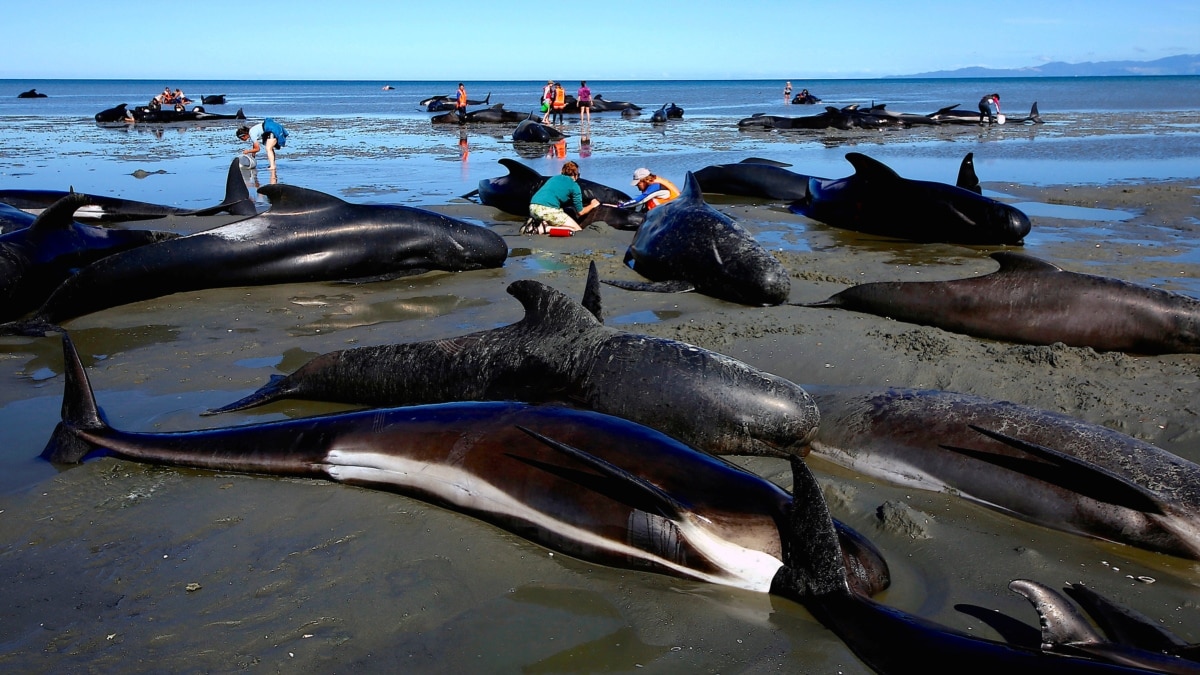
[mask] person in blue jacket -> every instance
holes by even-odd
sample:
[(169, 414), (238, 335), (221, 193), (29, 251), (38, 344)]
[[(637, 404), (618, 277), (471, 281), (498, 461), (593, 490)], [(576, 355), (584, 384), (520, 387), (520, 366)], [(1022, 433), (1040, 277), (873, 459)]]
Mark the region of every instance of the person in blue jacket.
[(275, 150), (284, 148), (287, 140), (288, 133), (283, 126), (271, 118), (265, 118), (262, 122), (251, 127), (240, 126), (235, 133), (240, 140), (251, 142), (253, 146), (242, 153), (254, 157), (261, 147), (265, 148), (268, 160), (268, 169), (272, 171), (276, 170), (276, 161)]

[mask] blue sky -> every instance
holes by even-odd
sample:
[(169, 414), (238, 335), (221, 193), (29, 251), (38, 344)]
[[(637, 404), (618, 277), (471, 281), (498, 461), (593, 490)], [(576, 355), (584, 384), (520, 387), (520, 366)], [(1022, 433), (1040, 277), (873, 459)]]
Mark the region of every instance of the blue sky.
[(0, 47), (0, 78), (301, 79), (426, 80), (542, 79), (548, 71), (567, 79), (807, 79), (829, 77), (877, 77), (973, 66), (1012, 68), (1057, 61), (1147, 60), (1200, 50), (1200, 4), (1194, 0), (1134, 2), (1056, 0), (940, 1), (687, 0), (559, 2), (504, 0), (307, 1), (267, 2), (212, 0), (130, 2), (21, 0), (6, 3)]

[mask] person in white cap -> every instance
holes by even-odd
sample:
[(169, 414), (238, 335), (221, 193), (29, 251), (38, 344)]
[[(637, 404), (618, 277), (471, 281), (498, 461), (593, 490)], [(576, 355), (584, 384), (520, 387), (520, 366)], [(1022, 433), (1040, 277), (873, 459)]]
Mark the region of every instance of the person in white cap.
[(645, 209), (649, 210), (666, 203), (678, 197), (680, 193), (679, 189), (671, 182), (650, 172), (648, 168), (639, 168), (634, 171), (632, 185), (640, 189), (640, 194), (627, 202), (621, 202), (618, 206), (624, 208), (632, 208), (636, 209), (644, 205)]

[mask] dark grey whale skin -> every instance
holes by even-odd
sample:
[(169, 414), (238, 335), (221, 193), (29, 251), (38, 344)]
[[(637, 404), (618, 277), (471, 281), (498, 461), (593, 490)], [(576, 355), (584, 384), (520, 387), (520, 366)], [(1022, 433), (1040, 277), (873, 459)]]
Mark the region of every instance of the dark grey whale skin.
[(167, 241), (150, 244), (110, 256), (85, 267), (68, 279), (26, 320), (0, 325), (0, 333), (40, 334), (69, 319), (116, 306), (185, 291), (203, 289), (315, 281), (370, 280), (399, 277), (431, 270), (461, 271), (498, 267), (507, 259), (508, 248), (502, 237), (490, 229), (423, 209), (397, 205), (354, 204), (314, 190), (279, 184), (258, 188), (272, 203), (270, 210), (250, 218)]
[(825, 300), (803, 306), (844, 308), (977, 337), (1026, 344), (1047, 345), (1059, 342), (1076, 347), (1090, 347), (1098, 351), (1119, 351), (1138, 354), (1200, 353), (1200, 299), (1107, 277), (1070, 272), (1034, 257), (1012, 252), (996, 252), (990, 256), (1001, 264), (999, 270), (983, 276), (947, 281), (919, 282), (874, 282), (851, 287)]
[(639, 422), (712, 454), (744, 454), (782, 456), (804, 453), (820, 417), (811, 397), (798, 385), (726, 356), (677, 341), (625, 332), (601, 324), (592, 313), (560, 292), (534, 280), (518, 280), (507, 288), (525, 307), (526, 316), (518, 323), (449, 339), (348, 349), (319, 356), (288, 376), (276, 379), (246, 398), (211, 412), (239, 410), (287, 397), (376, 406), (406, 405), (461, 400), (489, 400), (558, 401)]

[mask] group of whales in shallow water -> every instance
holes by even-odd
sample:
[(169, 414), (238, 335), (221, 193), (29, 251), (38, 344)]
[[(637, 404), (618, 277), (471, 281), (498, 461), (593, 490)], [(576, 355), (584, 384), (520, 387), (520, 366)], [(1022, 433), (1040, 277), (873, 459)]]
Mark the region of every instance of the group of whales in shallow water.
[[(1105, 631), (1099, 635), (1064, 594), (1031, 580), (1016, 580), (1009, 586), (1032, 602), (1043, 630), (1006, 636), (1006, 642), (980, 639), (870, 600), (890, 583), (885, 560), (864, 537), (833, 520), (801, 455), (807, 450), (863, 473), (953, 493), (1044, 525), (1191, 559), (1200, 559), (1200, 467), (1153, 446), (1097, 425), (1005, 402), (937, 391), (857, 390), (797, 385), (715, 352), (604, 326), (594, 267), (582, 304), (537, 281), (515, 281), (508, 290), (527, 310), (518, 323), (450, 339), (347, 350), (326, 354), (217, 413), (294, 397), (381, 407), (369, 411), (178, 434), (121, 433), (104, 422), (70, 338), (63, 337), (66, 378), (62, 419), (43, 455), (52, 462), (75, 463), (97, 450), (139, 461), (234, 471), (309, 476), (400, 492), (468, 513), (578, 558), (779, 594), (801, 603), (878, 672), (908, 672), (913, 653), (926, 653), (931, 671), (1026, 668), (1036, 672), (1200, 672), (1196, 648), (1082, 586), (1065, 590)], [(104, 240), (103, 228), (74, 221), (72, 212), (112, 219), (152, 217), (153, 206), (76, 194), (19, 195), (37, 218), (10, 214), (11, 230), (0, 242), (17, 260), (71, 259), (21, 281), (49, 297), (36, 310), (9, 310), (6, 328), (38, 334), (89, 311), (185, 289), (339, 278), (384, 278), (431, 269), (467, 270), (503, 265), (508, 246), (493, 231), (416, 208), (352, 204), (301, 187), (267, 185), (268, 212), (248, 213), (235, 163), (222, 204), (175, 217), (229, 213), (244, 219), (182, 237), (133, 229), (133, 241)], [(1149, 353), (1196, 352), (1196, 301), (1119, 282), (1066, 272), (1024, 256), (1000, 257), (1003, 277), (978, 283), (963, 293), (994, 298), (995, 308), (962, 308), (976, 323), (1034, 330), (1028, 335), (962, 330), (994, 339), (1065, 340), (1048, 329), (1130, 337), (1095, 347)], [(786, 303), (790, 287), (786, 271), (736, 222), (703, 201), (700, 171), (687, 176), (681, 198), (653, 210), (636, 229), (625, 261), (656, 290), (693, 290), (747, 305)], [(787, 199), (926, 201), (935, 206), (978, 193), (968, 156), (956, 185), (878, 187), (882, 171), (859, 157), (850, 161), (875, 179), (860, 187), (814, 177), (784, 180), (805, 185)], [(868, 283), (816, 305), (893, 314), (920, 303), (924, 288), (873, 288)], [(1013, 296), (1033, 309), (1050, 294), (1089, 298), (1071, 311), (1079, 321), (1020, 322), (995, 313)], [(795, 478), (791, 495), (713, 455), (758, 454), (789, 457)], [(518, 211), (538, 179), (512, 166), (508, 177), (481, 182), (480, 191)], [(730, 186), (740, 165), (763, 186), (777, 186), (779, 165), (759, 160), (721, 167)], [(382, 257), (412, 261), (402, 269), (377, 263), (373, 254), (387, 239), (415, 249)], [(1131, 303), (1146, 311), (1118, 325), (1090, 326)], [(3, 273), (16, 279), (30, 267), (21, 263)]]

